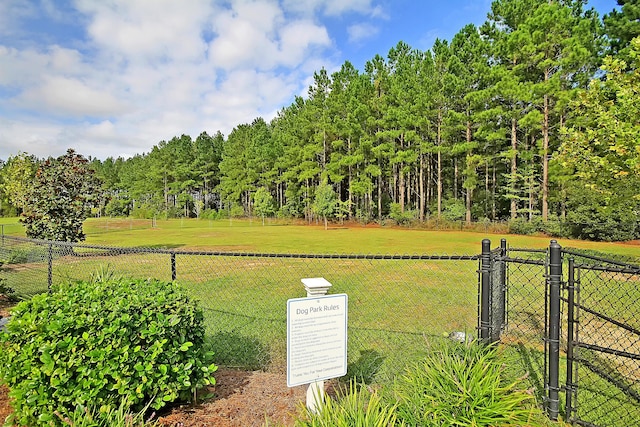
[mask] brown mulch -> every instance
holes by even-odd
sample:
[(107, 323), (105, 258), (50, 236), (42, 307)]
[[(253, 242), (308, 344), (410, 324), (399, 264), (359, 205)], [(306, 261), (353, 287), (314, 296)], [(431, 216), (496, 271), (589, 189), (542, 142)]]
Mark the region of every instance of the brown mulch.
[(215, 394), (213, 398), (199, 405), (174, 408), (170, 413), (159, 418), (160, 424), (169, 427), (258, 427), (266, 425), (273, 426), (293, 426), (295, 418), (306, 398), (306, 386), (288, 388), (286, 384), (286, 374), (274, 373), (260, 371), (245, 371), (221, 368), (215, 373), (216, 385), (209, 389)]
[[(254, 427), (269, 426), (288, 427), (294, 425), (295, 419), (306, 399), (306, 386), (287, 388), (285, 375), (260, 371), (254, 372), (220, 368), (215, 375), (217, 384), (208, 390), (215, 396), (197, 405), (185, 405), (172, 408), (169, 412), (156, 418), (161, 427)], [(9, 402), (7, 386), (0, 386), (0, 426), (12, 411)]]

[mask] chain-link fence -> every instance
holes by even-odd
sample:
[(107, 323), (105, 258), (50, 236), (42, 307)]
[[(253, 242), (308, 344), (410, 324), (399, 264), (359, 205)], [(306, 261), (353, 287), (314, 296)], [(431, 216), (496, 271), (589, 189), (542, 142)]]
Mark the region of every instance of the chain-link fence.
[(147, 248), (119, 248), (41, 241), (5, 236), (0, 245), (0, 258), (6, 261), (2, 271), (7, 283), (22, 298), (74, 280), (90, 280), (99, 276), (112, 275), (130, 278), (153, 278), (178, 281), (204, 310), (208, 337), (220, 365), (255, 369), (284, 370), (286, 366), (286, 303), (288, 299), (307, 296), (300, 279), (311, 277), (323, 277), (333, 284), (329, 294), (347, 293), (349, 300), (348, 374), (369, 381), (386, 381), (408, 363), (425, 355), (431, 342), (458, 331), (473, 337), (477, 329), (478, 285), (478, 256), (319, 255), (194, 252)]
[[(515, 348), (530, 376), (529, 380), (552, 418), (562, 415), (573, 424), (592, 426), (621, 426), (640, 425), (640, 269), (635, 258), (598, 254), (593, 251), (564, 249), (554, 242), (545, 250), (509, 248), (504, 240), (501, 249), (490, 251), (491, 314), (488, 323), (491, 327), (491, 338)], [(492, 307), (505, 306), (505, 313)], [(564, 402), (558, 396), (565, 392)]]
[(623, 426), (640, 425), (640, 267), (620, 258), (614, 260), (588, 254), (583, 251), (565, 250), (567, 269), (567, 377), (566, 381), (567, 399), (567, 418), (572, 421), (600, 426)]

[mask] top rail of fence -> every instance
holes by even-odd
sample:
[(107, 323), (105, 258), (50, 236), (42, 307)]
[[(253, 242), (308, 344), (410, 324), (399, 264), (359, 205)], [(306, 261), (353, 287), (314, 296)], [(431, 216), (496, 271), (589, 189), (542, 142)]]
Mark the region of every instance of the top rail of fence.
[(608, 264), (615, 265), (628, 269), (635, 270), (640, 270), (640, 265), (636, 265), (636, 264), (609, 259), (602, 257), (586, 254), (575, 250), (567, 249), (563, 249), (563, 252), (566, 254), (575, 256), (599, 262)]
[(246, 252), (200, 251), (179, 250), (158, 248), (132, 247), (119, 247), (82, 244), (67, 242), (53, 241), (10, 236), (3, 236), (5, 240), (28, 243), (44, 246), (53, 245), (60, 247), (99, 250), (105, 251), (110, 254), (126, 254), (145, 253), (179, 255), (234, 257), (261, 258), (289, 258), (306, 259), (310, 258), (317, 259), (353, 259), (376, 260), (476, 260), (480, 259), (480, 255), (440, 255), (420, 254), (396, 255), (374, 254), (315, 254), (293, 253), (270, 253)]

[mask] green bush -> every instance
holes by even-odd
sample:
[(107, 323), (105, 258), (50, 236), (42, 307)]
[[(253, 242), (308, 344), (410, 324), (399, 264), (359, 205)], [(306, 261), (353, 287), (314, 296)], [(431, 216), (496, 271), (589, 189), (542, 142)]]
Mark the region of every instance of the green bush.
[(408, 425), (431, 426), (485, 426), (514, 425), (529, 422), (533, 412), (532, 406), (533, 398), (530, 394), (515, 389), (516, 384), (503, 384), (501, 377), (501, 367), (496, 359), (497, 351), (495, 347), (482, 347), (474, 343), (462, 344), (457, 343), (443, 346), (432, 352), (421, 362), (407, 368), (406, 372), (398, 378), (391, 388), (390, 398), (398, 404), (397, 410), (398, 418)]
[(80, 405), (98, 408), (99, 413), (105, 413), (121, 404), (136, 411), (146, 405), (157, 409), (177, 399), (187, 399), (201, 386), (214, 383), (212, 375), (216, 368), (209, 360), (211, 355), (205, 352), (203, 314), (177, 284), (150, 280), (110, 279), (104, 281), (72, 283), (55, 288), (51, 294), (38, 295), (17, 305), (5, 333), (0, 334), (0, 380), (9, 386), (14, 408), (15, 421), (21, 425), (60, 425), (60, 418), (73, 414)]
[(389, 217), (393, 220), (399, 225), (404, 225), (410, 223), (418, 218), (418, 214), (416, 210), (405, 210), (403, 213), (401, 210), (400, 204), (396, 203), (392, 203), (390, 206), (390, 210)]

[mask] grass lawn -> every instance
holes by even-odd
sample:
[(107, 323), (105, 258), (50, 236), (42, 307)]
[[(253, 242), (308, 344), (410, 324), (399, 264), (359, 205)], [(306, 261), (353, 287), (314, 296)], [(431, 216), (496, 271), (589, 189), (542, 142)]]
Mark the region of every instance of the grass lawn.
[[(359, 254), (445, 254), (467, 255), (479, 253), (482, 239), (489, 238), (492, 242), (492, 247), (498, 247), (501, 238), (506, 238), (510, 247), (543, 248), (548, 247), (551, 238), (544, 236), (528, 236), (482, 233), (467, 231), (440, 231), (372, 226), (363, 227), (356, 224), (342, 226), (335, 224), (326, 231), (322, 224), (304, 225), (282, 225), (275, 222), (262, 226), (261, 221), (238, 220), (206, 220), (188, 219), (156, 220), (156, 227), (152, 227), (152, 221), (124, 218), (89, 218), (83, 227), (87, 237), (86, 244), (132, 247), (172, 248), (187, 250), (207, 250), (239, 252), (332, 254), (336, 253)], [(592, 242), (568, 239), (557, 239), (563, 247), (597, 250), (606, 253), (631, 256), (640, 258), (640, 244), (636, 242)], [(0, 225), (4, 223), (4, 230), (7, 235), (25, 235), (16, 218), (0, 218)]]
[[(332, 293), (348, 293), (349, 299), (349, 375), (373, 381), (385, 380), (399, 371), (406, 362), (420, 358), (428, 350), (430, 340), (441, 338), (450, 331), (465, 331), (474, 335), (477, 324), (477, 261), (454, 261), (290, 258), (176, 255), (177, 279), (204, 308), (208, 336), (213, 344), (220, 365), (250, 368), (283, 368), (286, 338), (286, 300), (304, 296), (300, 278), (323, 276), (333, 284)], [(544, 236), (521, 236), (460, 231), (439, 231), (358, 225), (340, 226), (335, 224), (326, 231), (323, 225), (284, 225), (275, 222), (262, 226), (261, 221), (235, 220), (158, 220), (153, 228), (151, 220), (101, 218), (87, 220), (84, 227), (88, 245), (267, 254), (383, 254), (476, 255), (480, 253), (482, 239), (489, 238), (495, 249), (505, 237), (512, 248), (547, 248), (551, 238)], [(535, 342), (527, 351), (515, 346), (513, 355), (530, 375), (531, 386), (539, 396), (542, 391), (541, 372), (542, 366), (540, 329), (544, 322), (544, 268), (513, 265), (510, 279), (520, 285), (510, 290), (511, 321), (521, 327), (507, 333), (515, 341)], [(88, 279), (95, 272), (105, 268), (124, 276), (171, 279), (171, 264), (169, 254), (125, 254), (105, 256), (96, 251), (80, 248), (75, 256), (62, 256), (54, 260), (53, 281), (58, 284), (70, 279)], [(23, 251), (23, 261), (5, 265), (8, 285), (25, 294), (46, 291), (47, 273), (43, 247), (34, 248), (26, 245), (10, 249), (16, 252)], [(615, 243), (558, 239), (562, 246), (640, 258), (640, 246), (637, 242)], [(0, 218), (5, 235), (24, 236), (23, 230), (15, 218)]]

